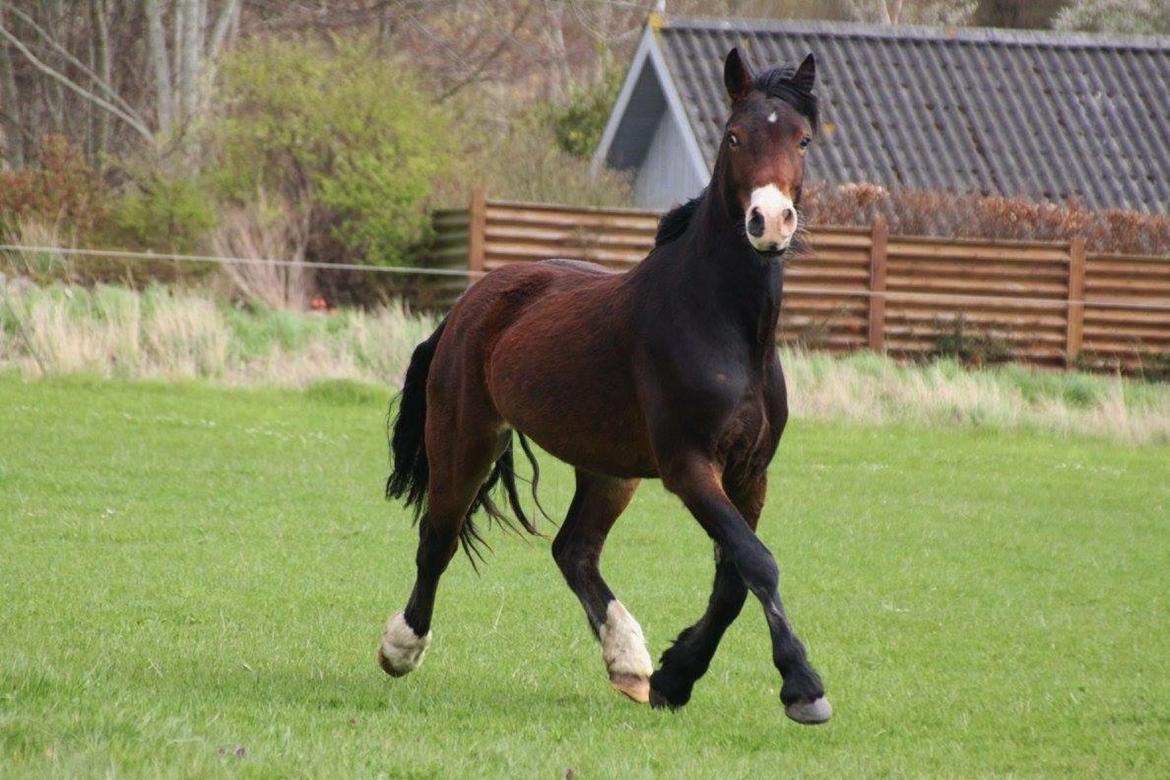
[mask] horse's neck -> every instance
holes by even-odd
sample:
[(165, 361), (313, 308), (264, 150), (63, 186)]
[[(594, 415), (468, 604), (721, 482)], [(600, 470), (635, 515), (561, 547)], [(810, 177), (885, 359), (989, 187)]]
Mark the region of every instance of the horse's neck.
[(716, 199), (716, 194), (710, 190), (696, 211), (691, 228), (679, 243), (681, 272), (678, 277), (697, 294), (706, 309), (715, 309), (757, 344), (773, 344), (780, 311), (783, 273), (780, 261), (759, 256), (748, 244), (742, 227)]

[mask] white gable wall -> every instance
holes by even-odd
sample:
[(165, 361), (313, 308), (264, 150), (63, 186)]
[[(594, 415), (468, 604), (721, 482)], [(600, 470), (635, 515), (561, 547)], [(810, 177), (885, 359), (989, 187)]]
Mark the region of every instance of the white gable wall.
[(711, 175), (686, 116), (681, 99), (670, 77), (652, 25), (648, 25), (644, 33), (592, 161), (593, 172), (605, 167), (632, 172), (635, 177), (633, 198), (636, 206), (654, 209), (664, 209), (698, 195)]
[(634, 203), (638, 207), (663, 210), (698, 195), (706, 183), (706, 179), (700, 179), (690, 161), (686, 137), (671, 111), (663, 111), (642, 164), (637, 170), (633, 188)]

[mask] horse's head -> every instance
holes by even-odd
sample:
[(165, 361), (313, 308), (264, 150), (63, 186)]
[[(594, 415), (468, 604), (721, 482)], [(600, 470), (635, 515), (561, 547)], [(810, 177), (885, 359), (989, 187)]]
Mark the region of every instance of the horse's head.
[(790, 245), (798, 228), (799, 216), (797, 212), (804, 172), (805, 152), (817, 127), (817, 103), (812, 91), (815, 78), (815, 61), (810, 53), (796, 70), (776, 68), (755, 77), (736, 49), (732, 49), (725, 62), (724, 79), (732, 104), (716, 165), (716, 177), (721, 179), (721, 195), (734, 215), (743, 219), (748, 241), (757, 252), (772, 255), (782, 254)]

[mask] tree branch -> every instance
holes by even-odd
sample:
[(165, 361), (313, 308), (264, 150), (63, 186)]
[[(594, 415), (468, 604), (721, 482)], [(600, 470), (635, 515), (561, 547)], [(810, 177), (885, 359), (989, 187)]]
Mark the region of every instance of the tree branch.
[(515, 20), (509, 33), (501, 38), (497, 45), (483, 57), (479, 61), (465, 77), (458, 80), (444, 90), (437, 98), (437, 102), (444, 102), (469, 85), (477, 81), (489, 64), (500, 56), (508, 47), (512, 39), (525, 23), (532, 8), (532, 3), (528, 2), (523, 8)]
[(6, 2), (0, 1), (0, 7), (9, 10), (18, 18), (35, 31), (48, 45), (68, 62), (76, 67), (99, 87), (110, 99), (118, 104), (121, 109), (131, 114), (137, 115), (135, 109), (128, 103), (104, 80), (96, 73), (66, 49), (30, 16)]
[(141, 119), (124, 111), (117, 106), (81, 86), (58, 71), (40, 60), (12, 33), (0, 23), (0, 34), (36, 68), (83, 98), (103, 108), (126, 123), (153, 145), (154, 135)]

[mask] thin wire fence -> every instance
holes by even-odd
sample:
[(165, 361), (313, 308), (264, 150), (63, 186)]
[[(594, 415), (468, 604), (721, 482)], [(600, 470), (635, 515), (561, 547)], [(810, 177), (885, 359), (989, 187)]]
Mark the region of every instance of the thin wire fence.
[(406, 275), (423, 275), (457, 277), (481, 276), (485, 273), (462, 269), (377, 266), (352, 263), (329, 263), (313, 261), (295, 261), (266, 258), (245, 258), (208, 255), (197, 255), (83, 248), (72, 248), (7, 244), (0, 244), (0, 251), (13, 251), (34, 253), (50, 253), (78, 257), (100, 257), (142, 261), (170, 261), (177, 265), (187, 262), (191, 263), (225, 265), (263, 265), (312, 269), (352, 271)]

